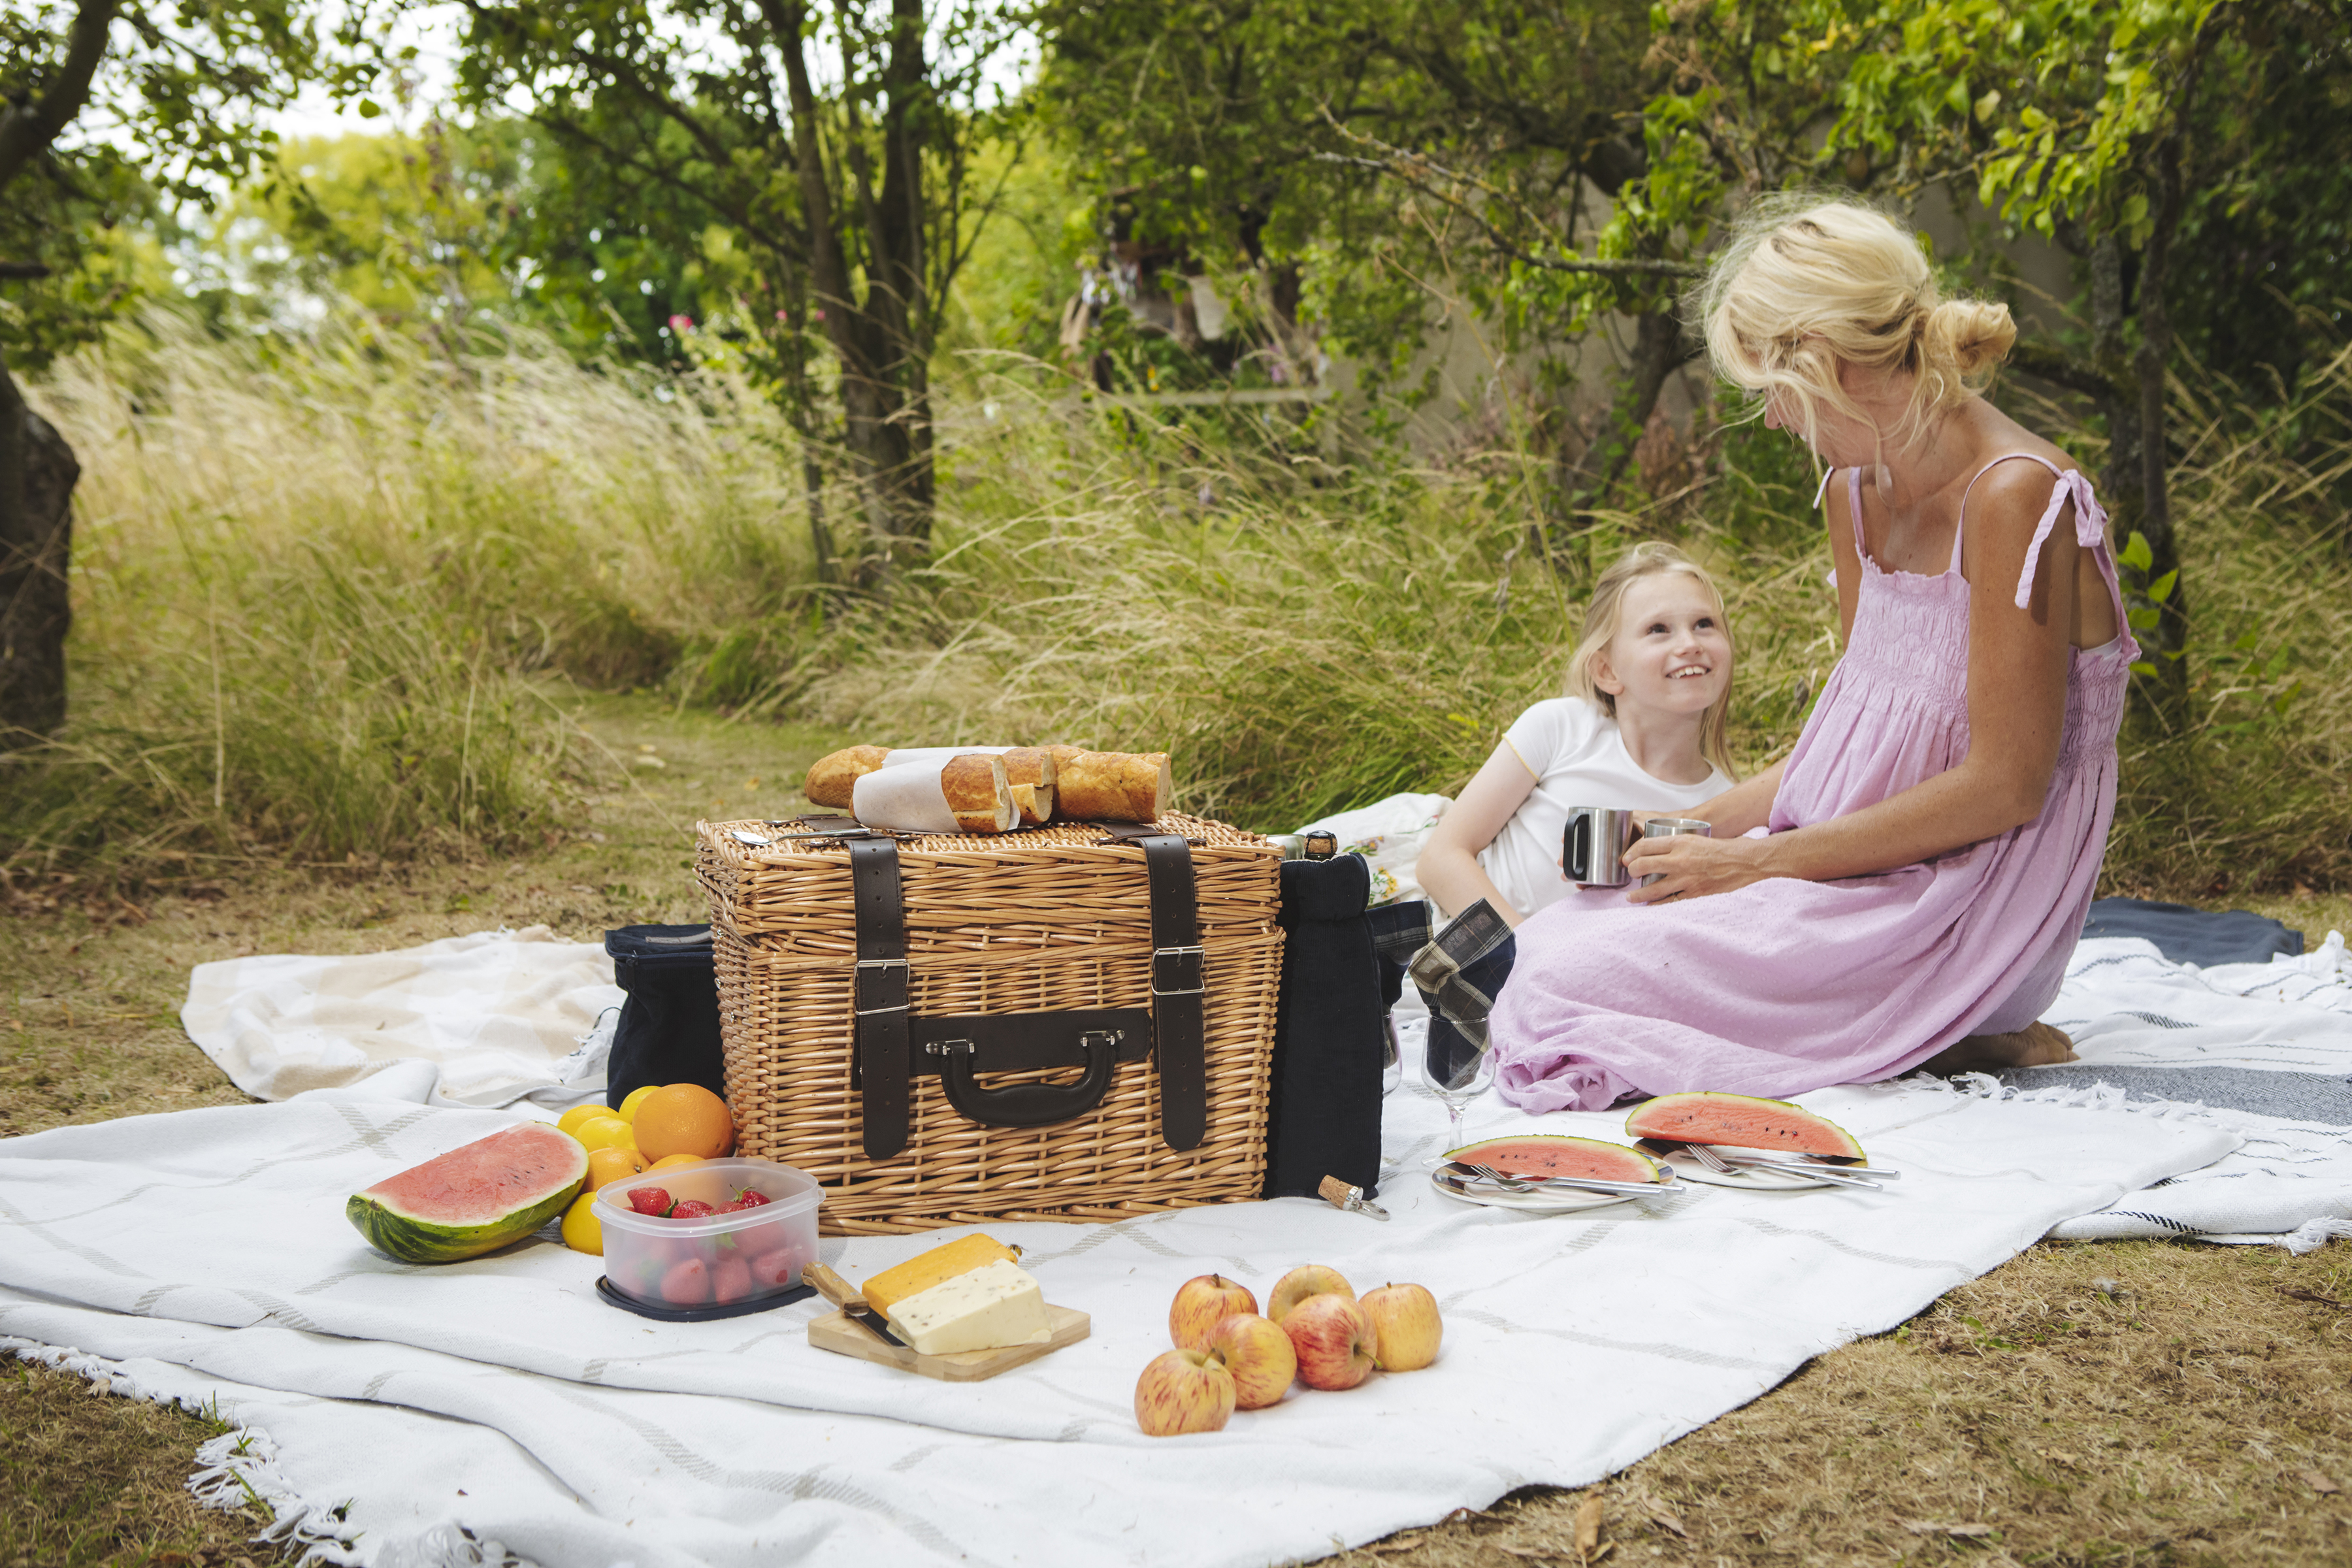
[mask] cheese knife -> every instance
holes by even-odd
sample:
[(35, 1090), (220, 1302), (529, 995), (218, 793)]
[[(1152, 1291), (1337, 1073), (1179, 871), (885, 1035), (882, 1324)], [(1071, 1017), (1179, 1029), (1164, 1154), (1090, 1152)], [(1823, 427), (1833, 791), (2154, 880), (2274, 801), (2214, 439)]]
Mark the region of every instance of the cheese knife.
[(803, 1281), (811, 1285), (830, 1303), (840, 1310), (845, 1317), (860, 1325), (884, 1343), (893, 1348), (909, 1348), (890, 1328), (886, 1319), (867, 1306), (861, 1294), (831, 1268), (820, 1263), (810, 1263), (801, 1271)]

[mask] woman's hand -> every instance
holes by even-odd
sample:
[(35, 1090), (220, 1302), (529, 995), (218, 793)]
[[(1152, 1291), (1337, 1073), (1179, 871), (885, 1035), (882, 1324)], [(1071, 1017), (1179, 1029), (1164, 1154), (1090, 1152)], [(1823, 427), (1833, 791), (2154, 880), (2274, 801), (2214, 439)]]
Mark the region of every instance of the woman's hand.
[(1623, 863), (1637, 878), (1658, 875), (1663, 879), (1647, 887), (1637, 885), (1627, 894), (1630, 903), (1649, 904), (1730, 891), (1771, 876), (1765, 864), (1765, 841), (1742, 837), (1716, 839), (1693, 833), (1637, 840), (1623, 852)]

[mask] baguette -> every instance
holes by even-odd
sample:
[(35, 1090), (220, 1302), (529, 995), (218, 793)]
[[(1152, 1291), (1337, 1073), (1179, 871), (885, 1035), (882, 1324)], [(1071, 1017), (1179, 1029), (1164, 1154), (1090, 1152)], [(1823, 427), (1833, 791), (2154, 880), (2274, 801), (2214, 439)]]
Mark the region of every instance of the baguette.
[(836, 809), (852, 807), (856, 779), (885, 765), (888, 753), (883, 747), (858, 745), (838, 751), (819, 759), (809, 770), (804, 784), (804, 795), (814, 805)]
[(1017, 818), (1001, 760), (991, 754), (967, 753), (939, 761), (893, 764), (858, 777), (854, 789), (853, 812), (868, 827), (927, 834), (992, 834), (1009, 831)]
[(965, 753), (942, 763), (940, 773), (940, 787), (961, 831), (971, 834), (998, 834), (1011, 831), (1020, 818), (1002, 757), (986, 753)]
[(1016, 748), (1002, 753), (1013, 796), (1023, 826), (1039, 826), (1052, 819), (1055, 807), (1057, 767), (1050, 748)]
[(1150, 822), (1168, 809), (1172, 782), (1171, 762), (1168, 753), (1125, 753), (1091, 752), (1059, 746), (1050, 749), (1057, 770), (1055, 804), (1056, 819)]

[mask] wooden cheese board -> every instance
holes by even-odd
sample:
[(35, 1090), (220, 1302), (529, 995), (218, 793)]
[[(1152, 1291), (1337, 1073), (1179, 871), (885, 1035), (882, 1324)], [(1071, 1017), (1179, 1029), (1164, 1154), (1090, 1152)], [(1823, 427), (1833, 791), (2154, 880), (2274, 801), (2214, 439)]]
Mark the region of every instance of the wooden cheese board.
[(1091, 1319), (1087, 1313), (1050, 1304), (1045, 1305), (1052, 1337), (1042, 1342), (945, 1354), (923, 1354), (897, 1342), (886, 1343), (840, 1309), (810, 1322), (807, 1342), (815, 1347), (950, 1383), (982, 1381), (1088, 1337)]

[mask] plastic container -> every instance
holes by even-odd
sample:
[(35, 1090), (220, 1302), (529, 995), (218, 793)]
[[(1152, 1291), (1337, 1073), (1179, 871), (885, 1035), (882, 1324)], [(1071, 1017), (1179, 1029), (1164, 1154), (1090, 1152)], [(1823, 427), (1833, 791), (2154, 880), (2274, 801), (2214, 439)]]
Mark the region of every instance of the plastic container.
[[(823, 1196), (817, 1183), (795, 1168), (762, 1158), (729, 1158), (616, 1180), (597, 1190), (595, 1213), (602, 1223), (606, 1279), (614, 1289), (637, 1300), (668, 1309), (692, 1309), (752, 1302), (798, 1288), (802, 1268), (817, 1257), (817, 1212)], [(641, 1215), (631, 1206), (629, 1192), (649, 1185), (662, 1187), (676, 1203), (696, 1198), (717, 1206), (749, 1187), (770, 1200), (754, 1208), (685, 1220)]]

